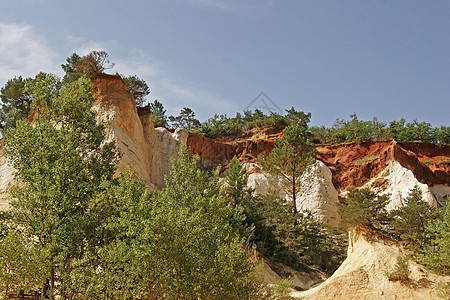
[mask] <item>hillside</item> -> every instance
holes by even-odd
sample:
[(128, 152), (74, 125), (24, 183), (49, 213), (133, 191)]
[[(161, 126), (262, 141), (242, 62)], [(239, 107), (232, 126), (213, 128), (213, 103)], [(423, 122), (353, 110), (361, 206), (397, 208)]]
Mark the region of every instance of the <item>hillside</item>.
[[(410, 189), (417, 185), (421, 190), (426, 201), (436, 207), (441, 205), (441, 200), (450, 196), (450, 146), (417, 142), (398, 142), (394, 140), (330, 145), (316, 145), (317, 160), (309, 175), (312, 180), (305, 181), (298, 195), (297, 209), (310, 209), (319, 221), (334, 225), (339, 219), (336, 204), (343, 200), (349, 187), (369, 187), (378, 194), (390, 194), (389, 210), (403, 206)], [(233, 157), (237, 157), (250, 174), (248, 184), (258, 194), (268, 193), (270, 177), (261, 170), (258, 161), (258, 155), (268, 155), (273, 148), (275, 139), (282, 137), (282, 128), (255, 128), (231, 139), (211, 139), (180, 129), (170, 131), (163, 128), (154, 128), (150, 108), (136, 108), (135, 102), (119, 75), (99, 75), (92, 79), (95, 102), (93, 107), (96, 111), (99, 119), (107, 124), (107, 141), (115, 140), (122, 155), (117, 172), (131, 167), (137, 176), (144, 179), (150, 190), (164, 187), (164, 176), (170, 172), (170, 159), (176, 157), (181, 144), (186, 143), (192, 155), (198, 155), (203, 168), (211, 169), (220, 166), (224, 172)], [(442, 279), (429, 274), (420, 266), (410, 263), (414, 275), (410, 286), (405, 286), (398, 282), (389, 282), (384, 275), (387, 267), (392, 267), (396, 258), (402, 251), (396, 242), (385, 238), (365, 227), (356, 227), (349, 234), (350, 243), (346, 260), (333, 276), (318, 287), (307, 292), (291, 295), (308, 299), (323, 299), (336, 297), (342, 299), (368, 299), (389, 298), (398, 293), (413, 293), (411, 297), (435, 297), (434, 286)], [(0, 210), (8, 210), (8, 188), (13, 180), (13, 171), (4, 157), (0, 155)]]

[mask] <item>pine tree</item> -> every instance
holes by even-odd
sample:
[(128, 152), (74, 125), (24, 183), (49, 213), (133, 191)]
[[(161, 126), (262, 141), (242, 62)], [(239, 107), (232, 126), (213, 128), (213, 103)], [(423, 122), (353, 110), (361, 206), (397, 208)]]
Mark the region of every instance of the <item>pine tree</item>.
[(251, 195), (251, 191), (247, 188), (248, 174), (246, 174), (246, 170), (241, 166), (236, 156), (230, 161), (229, 167), (226, 174), (225, 181), (227, 185), (226, 190), (230, 196), (232, 200), (232, 205), (235, 206), (242, 204), (243, 201)]
[(298, 204), (296, 200), (300, 185), (300, 179), (304, 172), (315, 162), (315, 151), (309, 146), (309, 132), (307, 126), (297, 125), (288, 126), (284, 129), (282, 138), (275, 141), (275, 147), (267, 157), (260, 156), (259, 160), (263, 167), (263, 169), (280, 181), (282, 190), (292, 199), (294, 206), (294, 211), (297, 211), (297, 206)]
[(378, 230), (382, 229), (384, 225), (386, 225), (389, 220), (386, 209), (389, 199), (387, 195), (377, 196), (374, 192), (367, 188), (363, 188), (357, 189), (355, 188), (350, 190), (346, 199), (345, 198), (345, 203), (338, 203), (338, 210), (341, 217), (341, 224), (346, 227), (349, 225), (359, 223)]
[(450, 274), (450, 206), (447, 200), (446, 206), (438, 210), (439, 217), (429, 221), (425, 227), (426, 231), (426, 237), (428, 242), (424, 245), (422, 253), (419, 255), (420, 261), (431, 268), (436, 272), (448, 275)]
[(12, 129), (16, 127), (16, 122), (20, 120), (26, 120), (29, 114), (30, 110), (31, 99), (29, 93), (24, 86), (33, 79), (29, 78), (24, 79), (20, 76), (12, 79), (8, 80), (4, 87), (1, 88), (0, 93), (0, 99), (2, 103), (1, 107), (0, 116), (0, 128), (3, 129), (8, 130)]
[(154, 100), (154, 102), (150, 103), (150, 107), (153, 121), (155, 129), (157, 127), (167, 127), (168, 123), (166, 114), (166, 110), (164, 108), (163, 104), (157, 100)]
[(399, 237), (401, 240), (409, 242), (412, 248), (418, 251), (426, 244), (429, 244), (429, 239), (426, 233), (426, 227), (429, 221), (436, 219), (438, 215), (436, 210), (423, 200), (421, 191), (417, 185), (412, 189), (411, 189), (403, 207), (393, 210), (390, 214), (392, 218), (393, 234)]

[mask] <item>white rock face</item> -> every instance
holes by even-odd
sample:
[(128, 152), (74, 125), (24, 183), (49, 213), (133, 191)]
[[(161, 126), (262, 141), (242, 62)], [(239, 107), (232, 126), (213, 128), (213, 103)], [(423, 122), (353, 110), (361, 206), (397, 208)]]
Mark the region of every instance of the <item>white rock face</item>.
[(417, 180), (412, 171), (401, 166), (399, 162), (393, 161), (377, 176), (371, 179), (364, 187), (368, 187), (380, 195), (390, 194), (390, 201), (387, 207), (388, 211), (399, 208), (405, 205), (405, 201), (409, 194), (411, 189), (412, 189), (417, 185), (422, 192), (423, 199), (435, 208), (437, 205), (436, 199), (434, 196), (431, 189), (428, 185), (421, 183)]
[[(316, 161), (312, 168), (303, 174), (301, 180), (301, 185), (297, 194), (297, 211), (310, 210), (318, 220), (327, 224), (334, 224), (340, 218), (337, 211), (338, 193), (332, 182), (332, 174), (328, 167), (321, 161)], [(253, 188), (256, 194), (263, 195), (267, 194), (272, 186), (281, 186), (276, 180), (263, 173), (254, 173), (249, 175), (248, 183), (248, 187)], [(289, 200), (293, 200), (278, 188), (277, 190), (279, 194)], [(246, 165), (247, 170), (253, 166)]]
[(304, 210), (308, 210), (312, 211), (319, 221), (328, 224), (335, 224), (340, 218), (337, 210), (338, 196), (338, 192), (335, 188), (332, 182), (332, 174), (329, 168), (322, 161), (316, 161), (316, 163), (302, 176), (301, 181), (302, 182), (299, 193), (297, 193), (297, 208), (299, 211)]
[(168, 174), (171, 169), (171, 158), (174, 158), (178, 156), (179, 149), (181, 144), (186, 144), (188, 136), (188, 130), (181, 128), (176, 129), (173, 133), (166, 129), (161, 127), (155, 129), (160, 144), (161, 158), (161, 163), (164, 174)]
[(430, 188), (432, 193), (437, 200), (438, 201), (442, 200), (443, 199), (450, 198), (450, 186), (444, 185), (435, 185), (431, 187)]
[(0, 211), (3, 211), (8, 210), (9, 206), (9, 195), (7, 191), (10, 185), (13, 184), (14, 180), (14, 169), (7, 164), (7, 160), (1, 153), (0, 158)]

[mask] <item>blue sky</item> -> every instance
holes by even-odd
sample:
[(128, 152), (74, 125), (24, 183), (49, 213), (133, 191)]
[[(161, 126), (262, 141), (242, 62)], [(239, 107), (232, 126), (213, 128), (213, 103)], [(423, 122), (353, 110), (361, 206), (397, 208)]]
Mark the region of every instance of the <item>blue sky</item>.
[(382, 0), (327, 1), (211, 0), (152, 0), (109, 1), (21, 0), (0, 0), (0, 87), (13, 76), (33, 76), (40, 71), (64, 75), (60, 66), (73, 52), (85, 55), (92, 50), (106, 50), (116, 65), (110, 72), (138, 76), (147, 81), (151, 90), (148, 101), (156, 99), (163, 103), (169, 114), (177, 115), (182, 107), (192, 108), (200, 120), (205, 120), (215, 113), (233, 116), (249, 105), (260, 92), (264, 92), (281, 110), (292, 107), (312, 114), (312, 124), (331, 126), (336, 118), (347, 118), (354, 112), (361, 119), (370, 120), (374, 117), (385, 122), (404, 117), (409, 121), (416, 119), (429, 122), (435, 126), (444, 125), (449, 126), (450, 98), (450, 1)]

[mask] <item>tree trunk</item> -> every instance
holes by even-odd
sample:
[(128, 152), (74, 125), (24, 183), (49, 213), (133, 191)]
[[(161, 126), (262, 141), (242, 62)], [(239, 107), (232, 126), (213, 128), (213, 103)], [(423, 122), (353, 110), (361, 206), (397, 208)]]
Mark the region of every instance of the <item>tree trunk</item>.
[(296, 192), (296, 188), (295, 177), (293, 177), (292, 183), (292, 187), (293, 195), (292, 195), (294, 206), (294, 213), (297, 213)]
[(45, 299), (47, 298), (46, 295), (47, 291), (48, 279), (45, 279), (42, 286), (41, 297), (41, 299)]
[(50, 299), (53, 300), (54, 300), (54, 294), (55, 278), (55, 270), (53, 266), (50, 269)]

